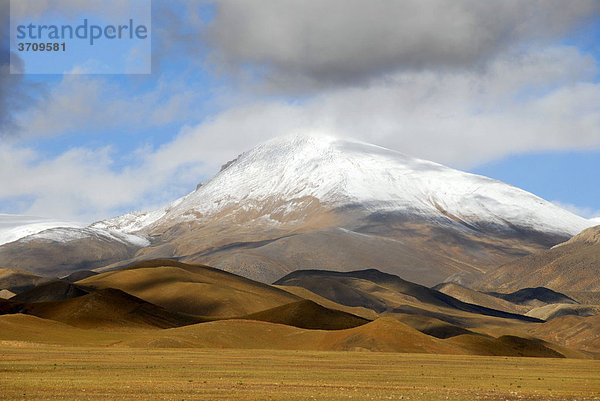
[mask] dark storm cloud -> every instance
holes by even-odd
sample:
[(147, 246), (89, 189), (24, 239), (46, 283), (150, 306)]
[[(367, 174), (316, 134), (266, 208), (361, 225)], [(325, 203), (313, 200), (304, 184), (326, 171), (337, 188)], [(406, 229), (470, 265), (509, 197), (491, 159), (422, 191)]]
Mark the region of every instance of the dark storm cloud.
[(332, 0), (322, 1), (288, 0), (268, 1), (220, 0), (210, 33), (210, 39), (216, 50), (221, 62), (239, 72), (249, 65), (261, 72), (276, 85), (345, 85), (363, 82), (391, 71), (424, 69), (473, 68), (510, 46), (525, 41), (553, 38), (563, 34), (600, 11), (600, 2), (596, 0), (577, 0), (566, 2), (562, 0), (406, 0), (400, 1), (378, 0)]
[(205, 7), (210, 7), (210, 0), (181, 0), (175, 3), (170, 0), (153, 0), (152, 5), (152, 29), (153, 41), (152, 66), (153, 72), (159, 72), (164, 62), (176, 59), (189, 59), (192, 55), (199, 63), (202, 58), (202, 54), (207, 51), (207, 45), (203, 39), (206, 28), (206, 22), (199, 17), (199, 10)]

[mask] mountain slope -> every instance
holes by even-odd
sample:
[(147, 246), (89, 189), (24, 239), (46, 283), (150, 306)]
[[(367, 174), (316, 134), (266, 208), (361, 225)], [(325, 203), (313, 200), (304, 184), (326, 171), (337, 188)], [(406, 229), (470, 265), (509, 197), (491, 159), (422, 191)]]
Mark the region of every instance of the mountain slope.
[(494, 271), (490, 272), (476, 284), (481, 288), (516, 289), (525, 286), (532, 287), (543, 286), (559, 291), (600, 291), (600, 225), (585, 230), (568, 241), (552, 248), (530, 255), (507, 264)]
[(312, 134), (298, 134), (274, 139), (258, 146), (229, 163), (212, 179), (188, 195), (158, 210), (146, 213), (134, 213), (98, 223), (81, 230), (50, 230), (0, 247), (0, 263), (10, 267), (24, 266), (37, 271), (51, 270), (66, 273), (75, 269), (88, 269), (108, 265), (124, 265), (133, 261), (167, 257), (189, 262), (209, 264), (264, 282), (270, 282), (294, 270), (303, 268), (351, 270), (373, 267), (431, 286), (451, 276), (456, 280), (470, 282), (496, 266), (564, 241), (588, 226), (590, 222), (522, 190), (488, 178), (462, 172), (373, 145)]

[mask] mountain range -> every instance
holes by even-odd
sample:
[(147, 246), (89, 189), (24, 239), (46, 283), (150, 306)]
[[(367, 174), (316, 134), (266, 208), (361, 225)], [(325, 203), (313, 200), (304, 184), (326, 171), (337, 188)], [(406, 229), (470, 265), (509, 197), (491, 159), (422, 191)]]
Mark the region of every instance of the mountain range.
[[(278, 281), (275, 285), (268, 285), (203, 265), (195, 265), (169, 260), (152, 260), (90, 276), (74, 283), (63, 280), (42, 283), (7, 300), (0, 300), (0, 341), (25, 341), (74, 346), (113, 346), (135, 348), (240, 348), (407, 352), (564, 358), (590, 358), (599, 356), (597, 316), (591, 313), (560, 316), (548, 321), (519, 313), (512, 313), (465, 302), (439, 291), (373, 269), (350, 272), (312, 270), (296, 271)], [(539, 290), (522, 292), (508, 298), (526, 305), (536, 300), (549, 307), (567, 298), (564, 294)], [(568, 331), (568, 322), (578, 328), (576, 334)], [(539, 293), (554, 296), (540, 301)], [(506, 302), (517, 307), (511, 300)]]

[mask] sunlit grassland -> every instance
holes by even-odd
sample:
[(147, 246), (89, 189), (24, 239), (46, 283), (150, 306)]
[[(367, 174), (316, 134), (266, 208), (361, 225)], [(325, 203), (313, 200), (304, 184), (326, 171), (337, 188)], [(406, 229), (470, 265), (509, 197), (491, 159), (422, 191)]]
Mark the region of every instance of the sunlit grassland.
[(578, 399), (600, 399), (600, 361), (583, 360), (463, 356), (380, 353), (189, 349), (78, 348), (6, 342), (0, 346), (0, 399), (54, 400), (63, 399), (96, 400), (136, 399), (177, 400), (210, 399), (254, 400), (269, 399), (273, 400), (404, 399), (418, 400), (529, 399)]

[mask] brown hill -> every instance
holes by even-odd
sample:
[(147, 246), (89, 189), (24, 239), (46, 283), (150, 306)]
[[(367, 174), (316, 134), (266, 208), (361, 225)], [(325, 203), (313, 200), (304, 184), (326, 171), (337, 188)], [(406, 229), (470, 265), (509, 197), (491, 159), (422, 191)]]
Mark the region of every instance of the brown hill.
[(516, 304), (494, 296), (484, 293), (453, 283), (443, 283), (431, 288), (453, 297), (467, 303), (475, 304), (493, 309), (499, 310), (512, 313), (525, 314), (530, 308), (526, 306)]
[(173, 311), (202, 316), (219, 317), (231, 317), (242, 316), (298, 301), (302, 299), (283, 290), (216, 269), (200, 265), (193, 265), (167, 260), (152, 260), (138, 263), (129, 267), (103, 273), (77, 282), (78, 285), (100, 288), (116, 288), (152, 303)]
[(514, 292), (510, 293), (487, 292), (487, 294), (507, 301), (516, 304), (537, 307), (549, 304), (556, 304), (561, 303), (574, 304), (578, 302), (563, 294), (544, 287), (537, 287), (535, 288), (523, 288)]
[(547, 321), (562, 316), (570, 315), (583, 316), (592, 316), (600, 313), (600, 307), (566, 304), (550, 304), (531, 309), (526, 315), (538, 318)]
[(20, 313), (27, 314), (64, 323), (81, 328), (171, 328), (201, 322), (199, 318), (168, 311), (162, 308), (116, 289), (102, 289), (79, 297), (60, 301), (26, 304), (20, 309)]
[(306, 300), (299, 301), (241, 317), (244, 319), (257, 320), (266, 322), (277, 323), (307, 329), (336, 330), (346, 329), (360, 326), (369, 322), (369, 320), (344, 312), (337, 310), (328, 309), (312, 301)]
[(21, 270), (5, 268), (0, 268), (0, 289), (6, 289), (12, 291), (10, 292), (18, 293), (34, 287), (39, 284), (51, 280), (51, 279)]
[(396, 276), (380, 272), (374, 269), (351, 272), (337, 272), (317, 270), (296, 271), (279, 280), (274, 284), (304, 287), (319, 295), (341, 304), (355, 307), (359, 306), (373, 309), (379, 313), (386, 312), (394, 312), (416, 314), (422, 313), (423, 308), (433, 307), (482, 315), (527, 321), (540, 321), (533, 318), (488, 308), (482, 306), (466, 303), (435, 290), (402, 279)]
[(282, 349), (344, 351), (363, 350), (393, 352), (411, 352), (462, 353), (460, 348), (421, 333), (391, 318), (382, 318), (355, 328), (334, 331), (310, 330), (272, 323), (244, 320), (232, 320), (212, 322), (156, 332), (126, 344), (137, 347), (196, 347), (219, 348)]
[(535, 339), (530, 339), (514, 336), (507, 335), (496, 338), (490, 338), (482, 336), (468, 335), (461, 335), (463, 336), (453, 337), (450, 341), (455, 344), (462, 346), (470, 352), (475, 355), (506, 356), (533, 357), (560, 358), (564, 358), (565, 356), (551, 348), (551, 345), (541, 340)]
[(544, 341), (507, 336), (496, 338), (477, 335), (463, 335), (446, 340), (442, 340), (422, 333), (392, 318), (383, 317), (361, 326), (349, 329), (332, 331), (306, 330), (283, 325), (260, 322), (233, 320), (205, 323), (161, 331), (127, 343), (128, 346), (157, 348), (168, 347), (244, 348), (265, 349), (289, 349), (335, 351), (359, 351), (363, 350), (385, 352), (491, 355), (551, 357), (563, 356), (545, 345)]
[[(55, 344), (96, 346), (113, 344), (121, 346), (151, 348), (175, 348), (179, 347), (309, 350), (332, 351), (366, 351), (484, 355), (529, 356), (559, 357), (562, 356), (551, 348), (560, 348), (538, 340), (512, 336), (502, 336), (497, 338), (475, 334), (464, 334), (443, 340), (424, 334), (393, 318), (385, 317), (355, 328), (331, 331), (303, 329), (279, 324), (247, 320), (227, 320), (204, 323), (163, 330), (150, 330), (145, 325), (134, 331), (82, 329), (54, 321), (26, 315), (13, 314), (0, 316), (0, 340), (27, 341)], [(576, 352), (573, 357), (581, 357)]]
[(88, 270), (78, 270), (66, 276), (60, 278), (61, 280), (73, 283), (98, 274), (99, 273), (94, 271)]
[(534, 287), (543, 286), (558, 291), (600, 291), (600, 274), (598, 274), (600, 265), (600, 225), (585, 230), (566, 242), (548, 249), (503, 265), (499, 269), (491, 271), (475, 283), (478, 287), (493, 289), (516, 289), (524, 287)]
[(277, 285), (276, 287), (293, 294), (301, 298), (312, 301), (324, 307), (331, 309), (338, 310), (361, 317), (368, 320), (374, 320), (378, 318), (379, 314), (373, 310), (363, 307), (353, 307), (340, 304), (316, 294), (303, 287), (289, 286), (281, 286)]
[(558, 317), (540, 325), (534, 325), (529, 327), (530, 334), (546, 340), (569, 348), (582, 350), (594, 353), (596, 357), (600, 357), (600, 315), (585, 317), (571, 315)]
[(37, 286), (21, 293), (11, 298), (11, 301), (23, 303), (49, 302), (53, 301), (57, 301), (74, 298), (81, 296), (86, 295), (90, 292), (82, 287), (63, 281), (51, 281)]

